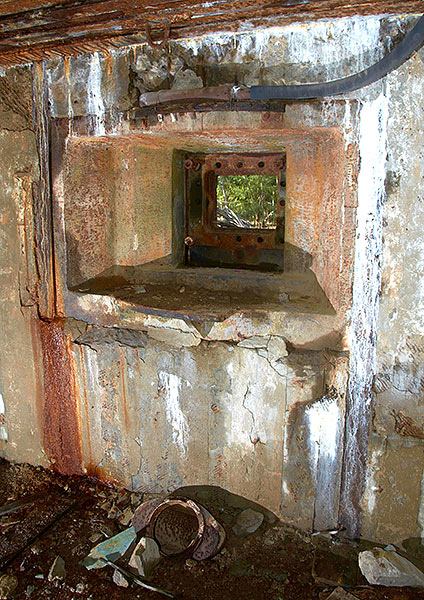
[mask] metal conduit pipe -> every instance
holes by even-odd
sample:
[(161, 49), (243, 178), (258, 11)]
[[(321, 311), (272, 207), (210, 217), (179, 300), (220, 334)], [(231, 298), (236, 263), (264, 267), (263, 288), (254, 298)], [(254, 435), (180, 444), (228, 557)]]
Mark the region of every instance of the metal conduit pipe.
[[(237, 108), (237, 102), (281, 100), (289, 101), (324, 98), (348, 93), (374, 83), (403, 64), (409, 58), (424, 44), (424, 14), (412, 29), (386, 56), (370, 67), (353, 75), (340, 79), (324, 83), (289, 85), (241, 87), (230, 85), (224, 85), (213, 87), (184, 90), (162, 90), (155, 92), (148, 92), (140, 95), (140, 107), (155, 107), (175, 103), (186, 105), (196, 102), (203, 103), (195, 110), (205, 110), (215, 102), (228, 102), (232, 104), (232, 108)], [(255, 104), (251, 105), (244, 110), (255, 110)]]
[(424, 44), (424, 14), (414, 27), (392, 51), (379, 61), (370, 67), (353, 75), (340, 79), (324, 83), (274, 86), (253, 86), (249, 88), (251, 100), (265, 100), (282, 99), (291, 100), (314, 99), (339, 95), (348, 93), (374, 83), (402, 65), (406, 60)]

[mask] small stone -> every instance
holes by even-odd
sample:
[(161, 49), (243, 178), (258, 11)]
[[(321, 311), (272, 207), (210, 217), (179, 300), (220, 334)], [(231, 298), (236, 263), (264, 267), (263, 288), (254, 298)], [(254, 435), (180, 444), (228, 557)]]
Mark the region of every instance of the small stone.
[(35, 586), (31, 585), (28, 585), (26, 588), (25, 592), (27, 597), (31, 596), (31, 595), (34, 591), (35, 590)]
[(86, 585), (82, 583), (78, 583), (75, 589), (76, 593), (81, 594), (85, 593)]
[(35, 555), (39, 555), (42, 551), (42, 548), (40, 544), (39, 544), (36, 543), (31, 546), (31, 553)]
[(42, 580), (44, 579), (44, 575), (42, 574), (38, 574), (34, 576), (36, 577), (34, 578)]
[(131, 504), (134, 508), (139, 506), (143, 501), (143, 493), (139, 493), (135, 492), (131, 494)]
[(357, 597), (347, 592), (341, 587), (339, 585), (327, 598), (327, 600), (358, 600)]
[(126, 578), (116, 569), (114, 571), (113, 578), (113, 582), (117, 585), (121, 587), (128, 588), (129, 584)]
[(363, 575), (371, 585), (377, 585), (401, 587), (407, 586), (414, 587), (424, 587), (424, 573), (408, 560), (394, 551), (387, 551), (380, 548), (375, 548), (371, 551), (364, 551), (359, 553), (359, 566)]
[(119, 517), (119, 521), (122, 525), (127, 526), (130, 522), (132, 518), (133, 515), (133, 511), (131, 507), (127, 507), (122, 513)]
[(0, 598), (3, 599), (11, 598), (14, 591), (18, 585), (18, 579), (14, 576), (5, 574), (0, 577)]
[(90, 536), (89, 541), (94, 544), (98, 543), (103, 537), (104, 536), (100, 533), (95, 533)]
[(66, 575), (65, 562), (61, 556), (57, 556), (50, 568), (48, 576), (48, 580), (51, 581), (57, 578), (60, 579), (65, 579)]
[(133, 552), (129, 561), (129, 565), (138, 571), (141, 577), (148, 577), (160, 560), (161, 558), (158, 544), (152, 538), (146, 537), (142, 537)]
[(198, 562), (193, 559), (187, 559), (185, 562), (185, 566), (190, 569), (196, 567), (198, 564)]
[(109, 518), (107, 519), (113, 520), (117, 518), (118, 514), (118, 509), (115, 504), (113, 504), (109, 511), (107, 517)]
[(239, 537), (243, 537), (255, 532), (262, 524), (264, 519), (264, 515), (258, 512), (251, 509), (246, 509), (239, 514), (237, 521), (233, 529), (234, 533)]
[(139, 286), (138, 286), (134, 289), (135, 293), (141, 294), (146, 293), (147, 293), (147, 289), (143, 286), (141, 285)]
[(182, 285), (179, 289), (179, 293), (184, 293), (185, 291), (185, 287), (183, 286)]

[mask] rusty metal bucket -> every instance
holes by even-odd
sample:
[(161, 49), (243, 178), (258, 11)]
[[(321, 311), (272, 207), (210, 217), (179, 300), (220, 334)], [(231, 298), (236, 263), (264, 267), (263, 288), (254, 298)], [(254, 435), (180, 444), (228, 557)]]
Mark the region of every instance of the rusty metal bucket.
[(206, 508), (189, 499), (181, 498), (167, 498), (165, 499), (154, 499), (144, 503), (138, 507), (133, 516), (132, 523), (136, 532), (145, 531), (146, 535), (153, 538), (158, 543), (161, 553), (167, 556), (180, 556), (191, 557), (198, 561), (210, 558), (220, 551), (225, 539), (225, 532), (223, 528), (209, 512)]

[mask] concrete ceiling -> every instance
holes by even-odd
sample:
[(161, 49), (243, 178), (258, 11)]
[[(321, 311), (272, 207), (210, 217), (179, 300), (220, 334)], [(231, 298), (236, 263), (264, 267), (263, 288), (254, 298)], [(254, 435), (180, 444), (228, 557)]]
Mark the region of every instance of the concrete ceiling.
[(295, 22), (355, 15), (421, 13), (423, 9), (422, 0), (352, 0), (348, 2), (339, 0), (220, 0), (72, 0), (3, 0), (0, 4), (0, 65), (6, 66), (61, 55), (67, 55), (116, 47), (146, 41), (146, 33), (154, 41), (160, 41), (169, 34), (171, 40), (216, 31), (235, 31), (253, 27), (279, 25)]

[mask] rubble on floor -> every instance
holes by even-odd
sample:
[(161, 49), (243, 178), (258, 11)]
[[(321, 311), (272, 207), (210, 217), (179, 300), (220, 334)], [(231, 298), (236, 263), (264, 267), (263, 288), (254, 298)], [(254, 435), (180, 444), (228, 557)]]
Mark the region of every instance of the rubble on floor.
[[(348, 541), (341, 531), (332, 536), (307, 534), (281, 522), (264, 508), (216, 487), (196, 486), (179, 490), (168, 498), (134, 492), (110, 486), (88, 477), (64, 477), (43, 469), (0, 462), (0, 598), (26, 600), (110, 600), (159, 599), (158, 593), (189, 600), (258, 600), (264, 598), (270, 600), (424, 600), (424, 588), (370, 586), (361, 573), (358, 562), (359, 553), (373, 550), (375, 544)], [(198, 524), (203, 521), (209, 521), (218, 524), (226, 534), (224, 543), (219, 527), (212, 527), (211, 531), (219, 535), (215, 551), (207, 558), (196, 561), (193, 550), (200, 539)], [(139, 529), (128, 519), (141, 506), (153, 500), (162, 507), (152, 528)], [(171, 549), (183, 550), (176, 556), (166, 556), (156, 550), (170, 530)], [(407, 556), (419, 569), (424, 566), (418, 551)], [(199, 521), (186, 509), (188, 501), (199, 509)], [(86, 569), (82, 564), (87, 556), (101, 568)], [(245, 524), (244, 536), (237, 535), (232, 528)], [(181, 535), (182, 528), (192, 527), (190, 535)], [(405, 548), (415, 548), (412, 543), (404, 543)]]

